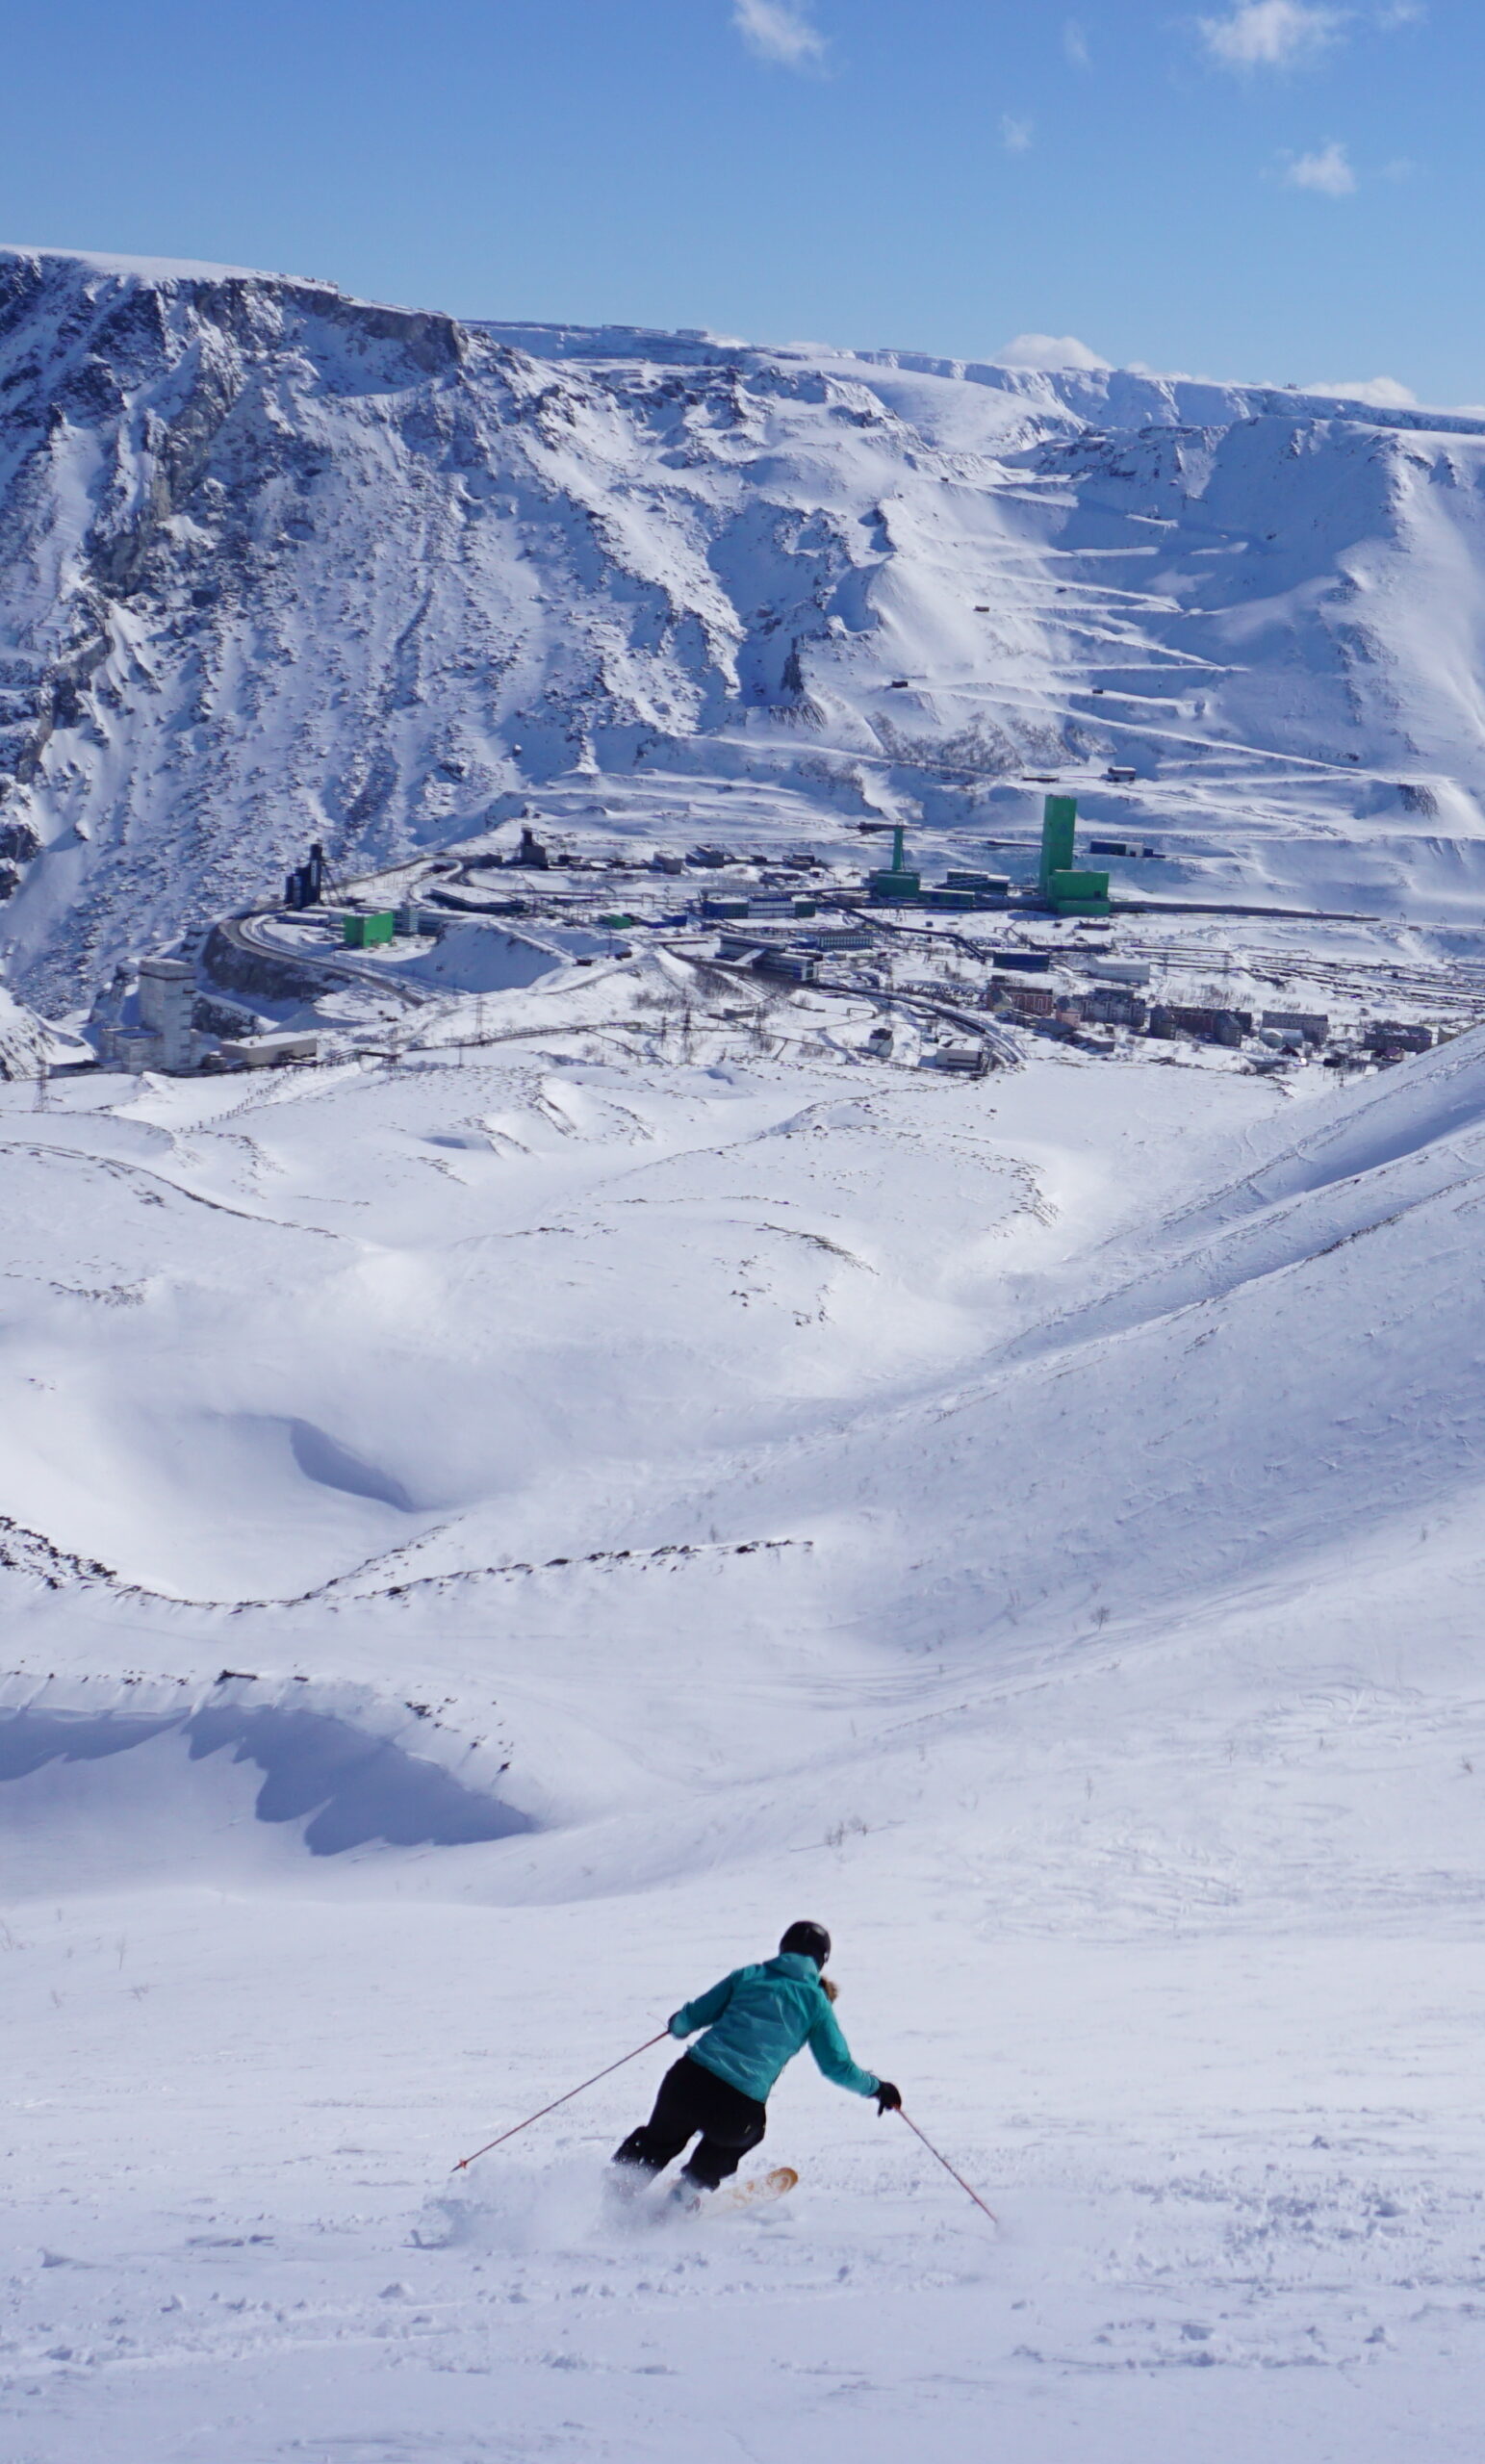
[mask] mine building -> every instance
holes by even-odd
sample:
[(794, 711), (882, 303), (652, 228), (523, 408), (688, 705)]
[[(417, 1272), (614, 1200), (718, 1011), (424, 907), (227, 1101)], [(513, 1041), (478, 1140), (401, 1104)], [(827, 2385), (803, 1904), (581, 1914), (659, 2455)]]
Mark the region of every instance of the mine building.
[(1051, 794), (1044, 799), (1039, 878), (1041, 895), (1060, 916), (1106, 915), (1109, 911), (1109, 875), (1105, 872), (1079, 871), (1075, 868), (1074, 850), (1077, 809), (1076, 798)]

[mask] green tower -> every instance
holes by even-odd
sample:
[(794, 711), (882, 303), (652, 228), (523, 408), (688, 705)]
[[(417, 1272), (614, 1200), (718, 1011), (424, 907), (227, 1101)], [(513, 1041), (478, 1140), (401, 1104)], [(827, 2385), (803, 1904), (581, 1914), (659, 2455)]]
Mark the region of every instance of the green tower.
[(921, 876), (908, 867), (905, 852), (905, 828), (899, 825), (894, 827), (892, 862), (890, 866), (873, 871), (867, 877), (868, 892), (873, 903), (914, 904), (921, 898)]
[(1074, 797), (1049, 795), (1044, 801), (1040, 867), (1040, 891), (1060, 915), (1101, 914), (1109, 913), (1109, 873), (1074, 870), (1074, 843), (1077, 808)]
[(1074, 862), (1074, 841), (1077, 807), (1074, 797), (1049, 795), (1044, 800), (1040, 871), (1040, 887), (1047, 894), (1053, 874), (1071, 872)]

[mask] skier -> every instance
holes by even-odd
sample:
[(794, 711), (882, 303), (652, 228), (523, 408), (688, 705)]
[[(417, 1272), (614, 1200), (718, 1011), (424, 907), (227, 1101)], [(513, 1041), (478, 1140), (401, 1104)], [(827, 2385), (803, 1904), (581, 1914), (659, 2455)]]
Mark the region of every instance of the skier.
[(699, 2131), (702, 2135), (671, 2194), (678, 2204), (697, 2204), (700, 2192), (715, 2190), (766, 2133), (766, 2097), (785, 2066), (807, 2043), (824, 2076), (847, 2090), (877, 2100), (879, 2115), (901, 2107), (898, 2089), (857, 2066), (833, 2015), (834, 1986), (821, 1973), (832, 1950), (830, 1936), (820, 1924), (801, 1920), (786, 1929), (775, 1959), (739, 1968), (671, 2016), (668, 2032), (679, 2040), (704, 2029), (699, 2043), (675, 2063), (662, 2080), (651, 2119), (627, 2137), (611, 2161), (647, 2178), (664, 2169)]

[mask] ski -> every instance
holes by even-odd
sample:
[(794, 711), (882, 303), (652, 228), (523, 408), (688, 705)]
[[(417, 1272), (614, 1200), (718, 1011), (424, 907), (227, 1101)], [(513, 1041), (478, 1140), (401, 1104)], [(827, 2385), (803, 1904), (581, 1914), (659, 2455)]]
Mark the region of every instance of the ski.
[(793, 2168), (780, 2167), (750, 2180), (724, 2185), (706, 2204), (706, 2212), (728, 2212), (767, 2203), (785, 2195), (797, 2187), (800, 2176)]

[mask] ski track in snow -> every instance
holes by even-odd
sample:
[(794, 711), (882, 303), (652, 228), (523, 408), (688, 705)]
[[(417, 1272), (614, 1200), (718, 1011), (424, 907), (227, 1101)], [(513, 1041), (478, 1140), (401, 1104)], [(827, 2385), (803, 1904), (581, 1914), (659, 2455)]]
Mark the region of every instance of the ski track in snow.
[[(12, 2202), (1, 2410), (27, 2458), (174, 2456), (585, 2454), (676, 2458), (702, 2446), (781, 2459), (806, 2439), (823, 2453), (894, 2457), (914, 2428), (964, 2464), (993, 2436), (1048, 2460), (1070, 2436), (1131, 2464), (1140, 2444), (1237, 2460), (1259, 2441), (1296, 2455), (1399, 2454), (1425, 2430), (1447, 2457), (1472, 2451), (1485, 2225), (1472, 2072), (1456, 2032), (1478, 2001), (1438, 1945), (1396, 1943), (1363, 1970), (1351, 1943), (996, 1946), (995, 2045), (977, 2079), (960, 2049), (917, 2034), (938, 2127), (1001, 2205), (995, 2233), (905, 2135), (793, 2078), (775, 2102), (770, 2145), (804, 2164), (801, 2191), (769, 2215), (656, 2222), (606, 2212), (601, 2164), (648, 2083), (604, 2084), (587, 2116), (440, 2189), (449, 2151), (498, 2066), (523, 2090), (550, 2079), (551, 2014), (495, 1983), (481, 1958), (482, 1916), (422, 1900), (416, 1930), (396, 1929), (394, 1909), (226, 1900), (209, 1927), (184, 1892), (149, 1908), (37, 1909), (8, 1953), (27, 2133), (57, 2174), (47, 2198)], [(899, 1978), (920, 1990), (937, 1967), (914, 1948), (915, 1919), (869, 1916), (888, 1866), (837, 1891)], [(167, 2093), (137, 2099), (127, 2168), (110, 2153), (121, 2060), (169, 2081)], [(568, 1913), (542, 1914), (505, 1954), (594, 1950)], [(70, 2096), (47, 2073), (60, 1994), (70, 2009)], [(627, 1945), (589, 1965), (597, 1994), (633, 1971)], [(702, 1893), (671, 1901), (687, 1939), (708, 1923)], [(644, 1935), (644, 1905), (610, 1912)]]

